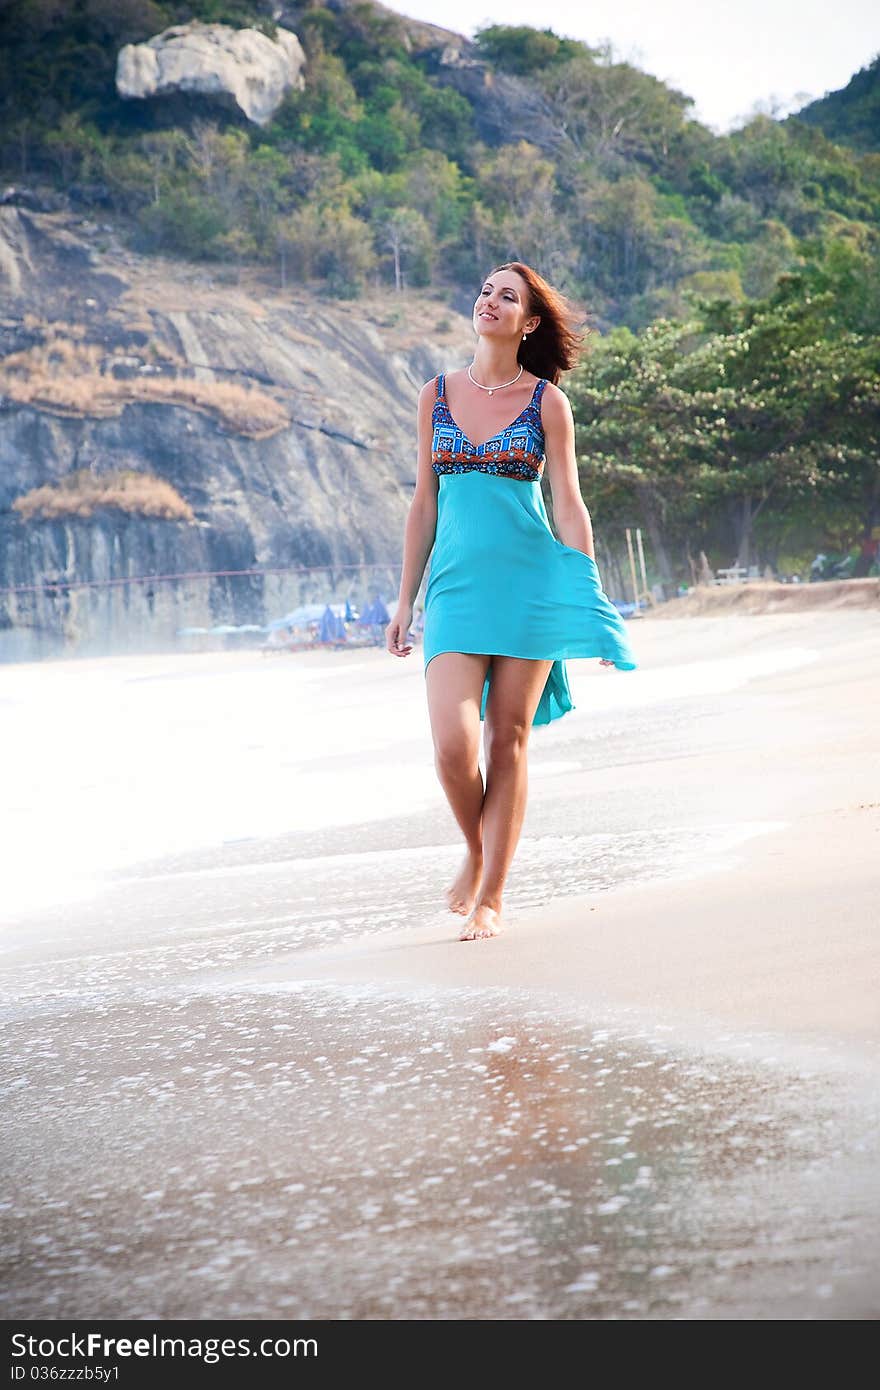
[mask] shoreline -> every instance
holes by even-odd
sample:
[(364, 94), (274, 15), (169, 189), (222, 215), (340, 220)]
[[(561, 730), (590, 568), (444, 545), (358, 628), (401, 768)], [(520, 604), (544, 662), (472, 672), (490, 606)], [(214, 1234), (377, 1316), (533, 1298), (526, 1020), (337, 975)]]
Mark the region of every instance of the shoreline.
[[(460, 834), (435, 777), (419, 666), (384, 659), (290, 663), (163, 660), (25, 673), (6, 689), (7, 847), (23, 887), (51, 881), (61, 867), (104, 876), (94, 896), (26, 916), (5, 935), (6, 1060), (9, 1316), (34, 1318), (499, 1319), (875, 1318), (878, 1302), (877, 873), (880, 815), (876, 721), (880, 628), (872, 613), (851, 611), (637, 625), (642, 672), (612, 673), (572, 661), (576, 711), (533, 738), (527, 816), (505, 894), (506, 932), (466, 944), (442, 894), (461, 860)], [(110, 867), (131, 850), (139, 862), (120, 873)]]
[[(246, 977), (261, 984), (302, 981), (458, 990), (474, 988), (522, 989), (606, 1016), (625, 1015), (670, 1031), (671, 1040), (709, 1042), (725, 1029), (756, 1044), (756, 1029), (774, 1052), (786, 1044), (818, 1050), (839, 1049), (842, 1057), (876, 1067), (880, 1059), (880, 984), (875, 925), (878, 893), (873, 865), (880, 857), (880, 802), (809, 814), (800, 821), (754, 836), (736, 850), (734, 865), (557, 900), (544, 908), (509, 915), (504, 933), (496, 938), (470, 943), (455, 940), (462, 919), (449, 915), (449, 928), (437, 924), (299, 952), (287, 962)], [(845, 888), (828, 876), (829, 814), (837, 864), (846, 876)]]
[[(757, 624), (748, 613), (637, 626), (642, 672), (600, 675), (575, 661), (571, 672), (577, 715), (539, 730), (530, 743), (530, 791), (523, 835), (509, 875), (505, 933), (493, 940), (458, 942), (463, 919), (445, 911), (435, 870), (430, 897), (407, 902), (389, 931), (382, 912), (383, 856), (391, 874), (435, 848), (454, 858), (459, 835), (428, 763), (429, 740), (418, 665), (403, 670), (374, 653), (357, 662), (365, 699), (391, 721), (366, 748), (361, 724), (349, 717), (347, 683), (295, 678), (302, 663), (266, 669), (246, 654), (197, 658), (199, 681), (181, 685), (188, 659), (124, 658), (112, 677), (139, 727), (155, 708), (188, 725), (197, 707), (178, 709), (185, 690), (192, 705), (210, 678), (216, 699), (226, 697), (197, 751), (172, 745), (206, 779), (191, 801), (203, 844), (192, 844), (186, 805), (163, 835), (178, 840), (170, 859), (165, 844), (129, 857), (142, 827), (151, 833), (164, 772), (135, 823), (121, 827), (101, 821), (103, 782), (82, 806), (82, 834), (66, 846), (84, 880), (81, 900), (15, 914), (21, 958), (27, 959), (35, 933), (66, 939), (71, 915), (97, 941), (88, 919), (128, 893), (161, 893), (166, 874), (175, 897), (195, 891), (202, 865), (251, 913), (236, 866), (282, 887), (294, 861), (299, 872), (343, 851), (353, 856), (348, 872), (367, 864), (366, 934), (323, 942), (305, 926), (297, 949), (280, 949), (271, 963), (234, 969), (237, 979), (350, 979), (456, 989), (478, 984), (542, 990), (594, 1007), (652, 1011), (686, 1032), (704, 1027), (769, 1028), (799, 1040), (834, 1037), (871, 1055), (880, 1041), (880, 965), (871, 926), (880, 921), (880, 750), (875, 730), (880, 670), (880, 625), (868, 611), (772, 615)], [(233, 761), (213, 756), (219, 728), (242, 727), (256, 676), (266, 727)], [(91, 710), (94, 681), (111, 673), (100, 663), (59, 669), (60, 691)], [(392, 729), (398, 777), (382, 814), (369, 818), (370, 772), (378, 775)], [(515, 905), (518, 885), (537, 878), (541, 907)], [(667, 846), (669, 876), (653, 876), (652, 845)], [(171, 765), (159, 732), (155, 749), (144, 745), (141, 770), (150, 770), (155, 750)], [(99, 845), (94, 884), (79, 850)], [(602, 860), (609, 843), (633, 847), (616, 853), (609, 881)], [(574, 844), (586, 873), (567, 872)], [(47, 834), (45, 806), (36, 797), (34, 811)], [(327, 657), (324, 673), (354, 665)], [(317, 728), (314, 701), (321, 695), (323, 727)]]

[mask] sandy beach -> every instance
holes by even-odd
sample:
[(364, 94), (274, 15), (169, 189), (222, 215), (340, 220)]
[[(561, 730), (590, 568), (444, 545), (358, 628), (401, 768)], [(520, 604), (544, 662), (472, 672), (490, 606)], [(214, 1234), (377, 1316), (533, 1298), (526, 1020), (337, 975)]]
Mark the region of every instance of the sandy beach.
[(442, 895), (460, 860), (459, 834), (434, 775), (419, 648), (407, 662), (376, 651), (266, 658), (255, 652), (28, 663), (0, 670), (6, 862), (2, 967), (2, 1317), (45, 1318), (709, 1319), (874, 1318), (880, 1313), (880, 1140), (878, 967), (880, 622), (874, 609), (709, 614), (632, 623), (640, 670), (626, 674), (571, 662), (574, 712), (531, 736), (529, 810), (507, 888), (503, 936), (463, 944)]
[[(771, 822), (776, 827), (743, 842), (732, 854), (689, 868), (689, 876), (554, 901), (538, 911), (511, 913), (508, 937), (462, 949), (447, 931), (428, 927), (301, 957), (297, 970), (337, 978), (519, 986), (556, 991), (589, 1004), (633, 1006), (688, 1032), (719, 1024), (771, 1030), (785, 1037), (853, 1044), (877, 1063), (880, 1040), (880, 732), (876, 694), (880, 688), (880, 614), (840, 616), (824, 612), (798, 615), (792, 623), (763, 616), (750, 621), (815, 643), (821, 657), (807, 668), (756, 678), (704, 718), (711, 726), (663, 755), (590, 771), (581, 792), (597, 809), (629, 802), (642, 820), (648, 807), (659, 820), (686, 811), (689, 819)], [(650, 663), (655, 643), (664, 647), (671, 623), (642, 625), (640, 649)]]

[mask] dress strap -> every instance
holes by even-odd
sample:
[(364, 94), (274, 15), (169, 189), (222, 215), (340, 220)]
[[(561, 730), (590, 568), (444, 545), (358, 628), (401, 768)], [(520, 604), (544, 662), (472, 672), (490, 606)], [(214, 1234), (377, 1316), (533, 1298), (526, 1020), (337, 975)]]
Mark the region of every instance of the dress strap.
[(436, 383), (436, 399), (441, 399), (444, 394), (444, 373), (437, 374)]

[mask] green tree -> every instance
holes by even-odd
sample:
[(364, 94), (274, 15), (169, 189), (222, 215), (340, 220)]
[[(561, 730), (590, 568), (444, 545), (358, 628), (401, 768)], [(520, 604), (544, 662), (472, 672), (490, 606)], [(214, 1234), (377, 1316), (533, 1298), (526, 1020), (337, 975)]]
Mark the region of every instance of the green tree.
[(61, 118), (56, 128), (47, 132), (44, 141), (45, 147), (56, 161), (61, 181), (67, 187), (75, 177), (88, 178), (100, 163), (104, 153), (104, 143), (99, 132), (93, 124), (84, 122), (77, 112), (67, 112)]
[(415, 283), (428, 283), (431, 257), (431, 244), (430, 229), (422, 214), (412, 209), (401, 207), (390, 211), (381, 225), (380, 240), (382, 246), (390, 251), (393, 265), (395, 289), (399, 291), (404, 288), (406, 280), (406, 268), (408, 264), (413, 266)]
[(371, 229), (353, 214), (347, 204), (328, 202), (322, 206), (307, 204), (277, 219), (275, 226), (282, 271), (282, 284), (287, 284), (288, 275), (300, 282), (323, 278), (329, 292), (336, 297), (351, 298), (361, 293), (369, 277), (375, 272), (377, 261)]
[(617, 331), (600, 343), (572, 381), (577, 420), (590, 445), (581, 463), (587, 483), (615, 501), (628, 496), (646, 525), (663, 584), (670, 593), (685, 567), (674, 555), (691, 556), (714, 545), (718, 562), (748, 565), (756, 558), (756, 526), (760, 519), (762, 540), (772, 548), (791, 510), (810, 518), (813, 534), (821, 537), (826, 512), (849, 516), (849, 539), (865, 542), (878, 522), (880, 444), (880, 339), (843, 328), (837, 320), (835, 290), (812, 293), (807, 274), (784, 275), (772, 296), (756, 303), (693, 299), (691, 320), (685, 323), (657, 322), (638, 336)]
[(159, 205), (149, 204), (142, 208), (136, 218), (140, 249), (168, 254), (176, 254), (196, 261), (208, 258), (215, 254), (214, 240), (229, 229), (223, 211), (211, 199), (184, 189), (171, 189)]
[(578, 41), (562, 38), (549, 28), (537, 30), (528, 26), (493, 25), (483, 25), (477, 29), (474, 38), (480, 56), (494, 65), (506, 71), (521, 75), (531, 74), (552, 64), (564, 61), (588, 49)]
[(602, 172), (614, 172), (626, 161), (636, 158), (657, 168), (664, 164), (683, 127), (685, 111), (693, 100), (628, 64), (602, 61), (585, 51), (567, 61), (551, 67), (540, 75), (540, 85), (554, 107), (561, 129), (579, 153), (588, 155)]
[(310, 61), (305, 76), (306, 85), (302, 91), (292, 90), (287, 93), (281, 106), (274, 116), (270, 130), (275, 139), (283, 135), (294, 138), (298, 146), (306, 150), (331, 153), (338, 152), (347, 173), (363, 167), (366, 161), (355, 139), (355, 128), (364, 116), (364, 108), (350, 80), (342, 57), (332, 53), (318, 52)]
[(163, 192), (171, 186), (175, 171), (180, 168), (186, 149), (185, 137), (182, 132), (176, 129), (148, 133), (140, 137), (136, 142), (135, 148), (143, 157), (143, 161), (149, 169), (151, 200), (157, 207), (161, 201)]

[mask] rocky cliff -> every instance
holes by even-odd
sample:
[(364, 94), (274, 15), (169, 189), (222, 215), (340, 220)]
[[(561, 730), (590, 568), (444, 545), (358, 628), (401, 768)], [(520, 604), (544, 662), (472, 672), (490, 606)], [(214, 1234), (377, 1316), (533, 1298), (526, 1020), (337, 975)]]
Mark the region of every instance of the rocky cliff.
[[(0, 211), (0, 660), (57, 650), (101, 651), (173, 645), (178, 626), (264, 622), (303, 602), (346, 597), (362, 604), (378, 592), (389, 602), (397, 595), (404, 520), (416, 475), (415, 403), (420, 385), (438, 370), (465, 362), (471, 341), (469, 322), (416, 291), (349, 302), (271, 286), (269, 272), (221, 272), (135, 255), (123, 248), (109, 225), (98, 225), (61, 210), (43, 212), (11, 202)], [(85, 515), (25, 515), (15, 502), (86, 468), (96, 478), (131, 470), (168, 482), (192, 511), (192, 520), (147, 519), (106, 505)]]

